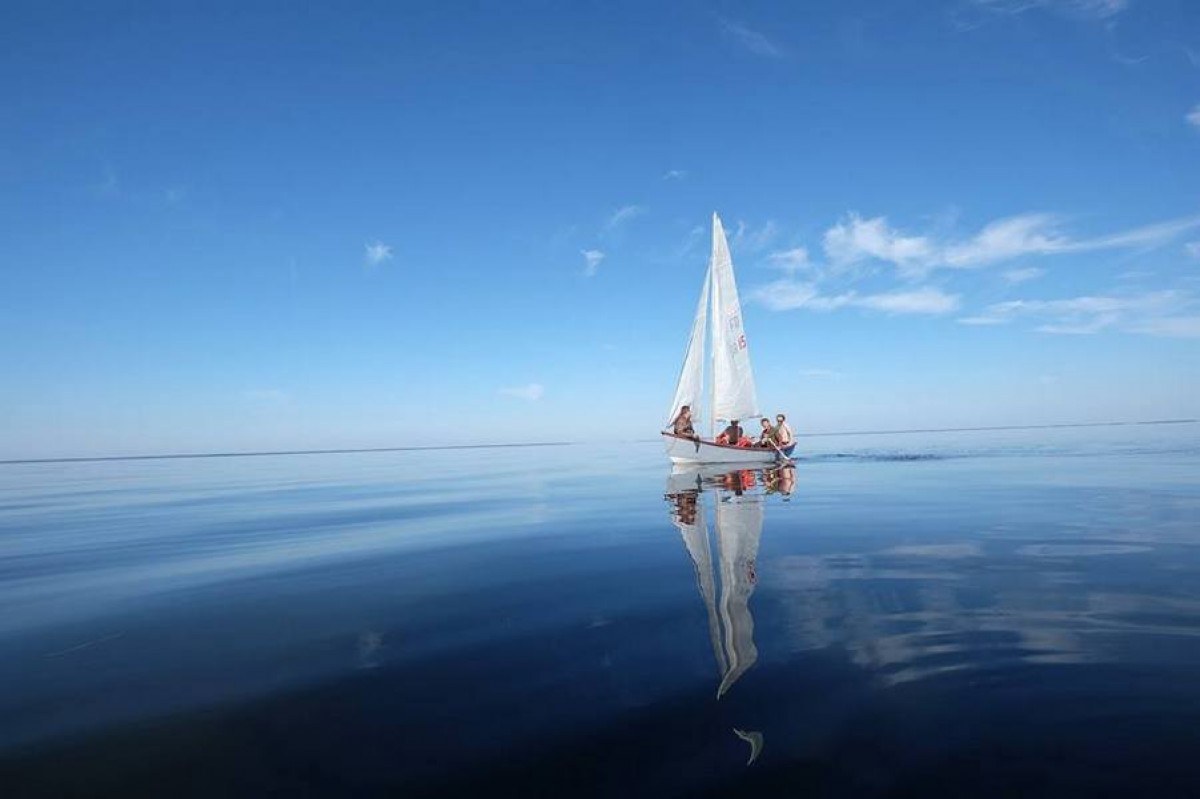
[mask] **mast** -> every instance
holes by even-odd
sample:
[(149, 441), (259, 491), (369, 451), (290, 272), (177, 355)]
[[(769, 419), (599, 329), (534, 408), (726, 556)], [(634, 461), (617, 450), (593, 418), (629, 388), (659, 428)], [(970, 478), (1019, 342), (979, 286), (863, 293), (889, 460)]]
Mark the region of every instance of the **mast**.
[[(709, 404), (710, 414), (710, 440), (716, 440), (717, 412), (716, 381), (717, 328), (719, 324), (718, 307), (718, 287), (714, 285), (712, 292), (712, 306), (711, 310), (712, 324), (710, 340), (710, 363), (709, 378), (710, 400)], [(719, 216), (714, 211), (713, 216), (712, 246), (706, 282), (711, 278), (717, 258), (718, 244), (718, 235), (724, 237)]]

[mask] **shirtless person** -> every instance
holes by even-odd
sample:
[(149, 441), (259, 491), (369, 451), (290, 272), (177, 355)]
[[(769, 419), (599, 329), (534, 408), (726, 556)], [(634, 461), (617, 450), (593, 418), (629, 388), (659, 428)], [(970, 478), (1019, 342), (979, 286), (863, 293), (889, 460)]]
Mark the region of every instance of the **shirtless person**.
[(784, 414), (780, 413), (776, 415), (775, 442), (780, 449), (786, 454), (790, 455), (791, 448), (795, 446), (795, 436), (791, 428), (786, 422), (786, 418)]
[(729, 424), (725, 429), (716, 439), (716, 443), (723, 444), (738, 445), (744, 434), (738, 420), (730, 420)]

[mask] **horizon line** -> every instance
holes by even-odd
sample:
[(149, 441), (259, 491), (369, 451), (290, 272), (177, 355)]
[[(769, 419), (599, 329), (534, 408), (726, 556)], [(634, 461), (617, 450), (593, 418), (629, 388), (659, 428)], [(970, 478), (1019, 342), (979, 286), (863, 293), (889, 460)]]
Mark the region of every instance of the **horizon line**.
[(457, 445), (430, 445), (418, 446), (287, 450), (219, 452), (207, 453), (182, 453), (94, 456), (84, 456), (41, 458), (0, 459), (0, 465), (142, 460), (218, 458), (336, 454), (379, 452), (503, 448), (567, 446), (579, 442), (551, 442), (496, 443)]
[[(222, 458), (394, 452), (535, 447), (575, 446), (586, 443), (597, 443), (582, 441), (551, 441), (545, 442), (491, 443), (481, 444), (319, 449), (153, 454), (0, 459), (0, 465), (95, 462), (112, 461)], [(795, 433), (796, 438), (927, 433), (968, 432), (1069, 428), (1190, 424), (1200, 422), (1199, 418), (1184, 418), (1138, 421), (1118, 421), (938, 428), (923, 428)], [(658, 439), (632, 439), (623, 443), (649, 443)]]

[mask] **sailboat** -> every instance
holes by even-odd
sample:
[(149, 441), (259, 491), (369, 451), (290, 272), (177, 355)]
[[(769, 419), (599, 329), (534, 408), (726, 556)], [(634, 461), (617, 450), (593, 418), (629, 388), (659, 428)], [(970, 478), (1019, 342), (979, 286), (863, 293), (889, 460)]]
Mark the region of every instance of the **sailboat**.
[(769, 463), (786, 454), (774, 448), (748, 448), (715, 442), (717, 421), (744, 421), (761, 417), (758, 407), (755, 386), (730, 253), (721, 221), (715, 212), (713, 218), (712, 252), (668, 419), (669, 427), (685, 405), (691, 409), (695, 426), (699, 426), (704, 404), (702, 394), (705, 372), (705, 340), (709, 337), (710, 365), (708, 415), (710, 430), (709, 440), (677, 435), (669, 429), (663, 433), (668, 456), (673, 463)]

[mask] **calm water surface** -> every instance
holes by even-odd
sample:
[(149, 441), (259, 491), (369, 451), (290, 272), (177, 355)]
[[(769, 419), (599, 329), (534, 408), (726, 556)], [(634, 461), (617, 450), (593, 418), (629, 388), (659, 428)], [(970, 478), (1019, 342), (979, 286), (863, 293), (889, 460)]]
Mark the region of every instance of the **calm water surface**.
[(672, 473), (656, 444), (202, 459), (0, 465), (0, 796), (237, 796), (598, 795), (927, 796), (1200, 795), (1200, 428), (1196, 425), (802, 439), (803, 457), (792, 471)]

